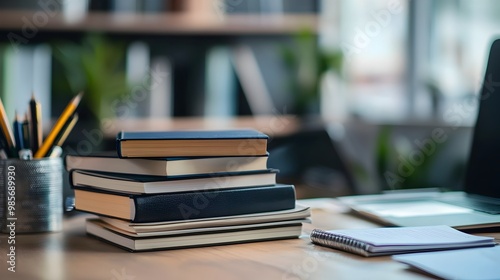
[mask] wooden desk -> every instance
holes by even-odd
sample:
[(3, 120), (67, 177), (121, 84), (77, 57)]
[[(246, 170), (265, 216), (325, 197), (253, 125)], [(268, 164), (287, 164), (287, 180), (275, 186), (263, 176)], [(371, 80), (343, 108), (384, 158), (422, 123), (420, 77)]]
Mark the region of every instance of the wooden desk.
[[(407, 270), (406, 265), (392, 261), (390, 257), (380, 257), (366, 258), (330, 249), (312, 245), (307, 236), (296, 239), (188, 249), (138, 253), (131, 253), (86, 235), (84, 229), (84, 219), (90, 215), (80, 214), (70, 218), (66, 218), (63, 231), (58, 233), (17, 235), (17, 256), (16, 273), (7, 272), (6, 255), (6, 234), (0, 235), (0, 279), (112, 279), (116, 280), (163, 279), (220, 279), (337, 279), (433, 279), (428, 276)], [(313, 224), (304, 224), (304, 234), (308, 234), (314, 227), (329, 229), (342, 228), (368, 228), (378, 226), (371, 223), (340, 212), (337, 208), (313, 209)]]

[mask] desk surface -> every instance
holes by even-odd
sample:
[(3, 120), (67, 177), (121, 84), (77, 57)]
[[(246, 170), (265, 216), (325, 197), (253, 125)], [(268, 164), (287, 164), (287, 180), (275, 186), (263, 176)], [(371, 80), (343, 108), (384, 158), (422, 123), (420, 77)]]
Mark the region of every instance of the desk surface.
[[(16, 273), (7, 272), (6, 255), (6, 234), (0, 234), (0, 279), (111, 279), (115, 280), (152, 279), (325, 279), (429, 279), (429, 276), (410, 271), (406, 265), (392, 261), (390, 257), (382, 257), (366, 258), (330, 249), (312, 245), (307, 236), (296, 239), (221, 246), (139, 253), (130, 253), (86, 235), (84, 229), (84, 219), (90, 215), (81, 214), (65, 219), (64, 230), (56, 233), (16, 235), (16, 252), (17, 258)], [(322, 200), (322, 208), (313, 209), (313, 224), (305, 224), (302, 231), (306, 236), (315, 227), (327, 229), (350, 228), (369, 228), (377, 225), (344, 213), (328, 200)]]

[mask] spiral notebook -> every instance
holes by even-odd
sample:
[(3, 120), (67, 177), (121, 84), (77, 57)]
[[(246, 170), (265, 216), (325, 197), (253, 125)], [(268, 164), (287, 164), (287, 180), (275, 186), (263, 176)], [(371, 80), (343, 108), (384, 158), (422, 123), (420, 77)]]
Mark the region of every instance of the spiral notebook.
[(315, 244), (345, 251), (368, 257), (373, 256), (387, 255), (418, 252), (466, 248), (494, 246), (495, 242), (493, 237), (476, 236), (459, 231), (447, 226), (425, 226), (421, 227), (397, 227), (362, 229), (336, 230), (327, 231), (315, 229), (311, 232), (310, 237), (311, 241)]

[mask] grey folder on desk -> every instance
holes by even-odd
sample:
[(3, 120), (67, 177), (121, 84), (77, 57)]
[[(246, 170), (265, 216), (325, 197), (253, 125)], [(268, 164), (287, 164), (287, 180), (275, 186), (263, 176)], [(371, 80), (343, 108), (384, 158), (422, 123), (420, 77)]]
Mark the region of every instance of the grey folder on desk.
[(448, 225), (460, 229), (496, 226), (500, 226), (500, 39), (494, 41), (491, 47), (484, 79), (480, 94), (476, 99), (479, 104), (479, 111), (474, 131), (466, 173), (464, 191), (443, 193), (437, 192), (388, 194), (340, 197), (339, 200), (360, 214), (390, 225), (407, 226)]

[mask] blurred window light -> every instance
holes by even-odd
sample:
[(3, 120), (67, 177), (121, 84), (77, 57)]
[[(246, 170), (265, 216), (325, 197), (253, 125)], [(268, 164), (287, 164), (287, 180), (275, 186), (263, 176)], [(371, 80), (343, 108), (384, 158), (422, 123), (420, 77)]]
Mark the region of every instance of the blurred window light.
[(405, 76), (405, 56), (408, 27), (408, 0), (377, 0), (373, 1), (355, 0), (343, 0), (339, 2), (341, 11), (340, 26), (340, 46), (345, 56), (345, 74), (347, 81), (346, 89), (349, 93), (349, 110), (354, 114), (369, 119), (390, 120), (403, 118), (406, 112), (404, 88)]
[[(465, 0), (336, 0), (335, 4), (321, 5), (328, 9), (338, 9), (338, 28), (330, 29), (338, 32), (338, 39), (334, 40), (343, 51), (345, 60), (344, 69), (349, 112), (364, 119), (376, 121), (431, 120), (445, 120), (444, 114), (451, 108), (459, 106), (478, 95), (484, 73), (486, 60), (490, 44), (496, 38), (500, 38), (499, 23), (500, 1), (490, 0), (469, 1)], [(472, 111), (463, 125), (473, 125), (476, 114)], [(325, 38), (332, 34), (320, 34)]]
[[(432, 12), (433, 25), (430, 43), (429, 72), (435, 77), (435, 84), (441, 95), (441, 105), (438, 109), (441, 117), (451, 109), (469, 101), (469, 99), (477, 97), (483, 78), (490, 45), (495, 38), (500, 38), (499, 23), (500, 1), (486, 0), (467, 1), (463, 0), (434, 1)], [(469, 112), (464, 123), (471, 125), (475, 122), (476, 112)]]

